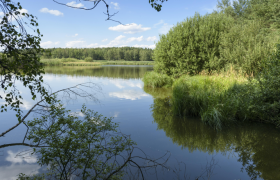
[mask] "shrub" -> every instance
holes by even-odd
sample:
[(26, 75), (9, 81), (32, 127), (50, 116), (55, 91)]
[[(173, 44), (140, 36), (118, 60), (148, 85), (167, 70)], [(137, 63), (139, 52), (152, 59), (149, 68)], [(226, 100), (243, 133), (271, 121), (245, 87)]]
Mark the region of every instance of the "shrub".
[(270, 56), (264, 62), (262, 65), (263, 69), (256, 78), (257, 82), (250, 81), (250, 85), (256, 87), (254, 91), (250, 91), (249, 95), (252, 97), (251, 102), (250, 109), (248, 109), (251, 113), (255, 119), (250, 118), (250, 120), (256, 120), (264, 122), (268, 122), (277, 125), (275, 126), (280, 126), (280, 44), (276, 44), (277, 49), (276, 52), (272, 52)]
[(93, 62), (93, 58), (91, 57), (86, 57), (84, 60), (87, 62)]
[(219, 65), (219, 61), (220, 55), (219, 51), (220, 41), (219, 39), (222, 32), (228, 31), (233, 24), (234, 23), (234, 19), (221, 13), (213, 13), (202, 17), (197, 13), (193, 18), (187, 19), (183, 22), (179, 23), (174, 27), (165, 35), (161, 35), (159, 40), (156, 45), (154, 52), (153, 58), (155, 62), (155, 71), (159, 73), (163, 73), (169, 76), (178, 77), (184, 74), (197, 74), (203, 70), (213, 71), (220, 68)]
[(145, 73), (144, 78), (143, 76), (144, 85), (147, 86), (154, 88), (159, 87), (171, 87), (173, 82), (173, 79), (165, 74), (155, 73), (157, 72), (152, 71), (150, 72)]
[(269, 55), (273, 45), (280, 37), (271, 31), (267, 31), (262, 20), (256, 19), (252, 20), (236, 19), (223, 13), (214, 12), (214, 13), (203, 16), (196, 14), (193, 18), (187, 19), (183, 22), (179, 23), (174, 27), (165, 35), (161, 35), (154, 51), (153, 58), (155, 62), (155, 72), (162, 73), (177, 78), (184, 74), (195, 75), (203, 71), (211, 74), (215, 72), (227, 71), (229, 67), (235, 67), (233, 69), (250, 75), (258, 73), (262, 67), (260, 62)]

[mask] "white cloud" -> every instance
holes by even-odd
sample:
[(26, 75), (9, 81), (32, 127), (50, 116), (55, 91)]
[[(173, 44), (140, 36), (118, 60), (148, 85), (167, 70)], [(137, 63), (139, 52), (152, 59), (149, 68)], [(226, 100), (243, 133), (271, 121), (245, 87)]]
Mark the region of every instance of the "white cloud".
[[(22, 10), (18, 10), (21, 14), (24, 13), (28, 13), (28, 10), (26, 9), (20, 9)], [(16, 20), (12, 17), (14, 16), (9, 16), (9, 20), (8, 18), (9, 21), (13, 21)], [(5, 15), (4, 14), (3, 12), (0, 12), (0, 19), (1, 21), (1, 17)], [(23, 18), (23, 16), (22, 15), (18, 15), (15, 17)]]
[(103, 39), (102, 42), (104, 42), (108, 40), (109, 39)]
[(116, 97), (122, 99), (127, 99), (132, 100), (141, 99), (142, 97), (149, 96), (149, 95), (141, 91), (131, 90), (125, 90), (121, 92), (113, 92), (109, 93), (109, 96), (112, 97)]
[(49, 13), (56, 16), (63, 16), (63, 13), (57, 10), (50, 10), (47, 8), (43, 8), (39, 11), (45, 13)]
[(121, 35), (117, 37), (113, 40), (109, 42), (110, 43), (104, 46), (108, 47), (117, 46), (126, 42), (121, 39), (125, 38), (125, 36)]
[(78, 36), (77, 32), (73, 37), (77, 37)]
[(66, 43), (66, 47), (69, 48), (88, 48), (97, 47), (98, 45), (98, 43), (94, 43), (88, 44), (84, 41), (80, 40), (76, 40), (78, 41), (69, 41)]
[(154, 49), (155, 47), (155, 45), (141, 45), (135, 44), (137, 45), (133, 45), (132, 47), (136, 47), (145, 48), (149, 48)]
[(147, 41), (153, 41), (157, 40), (157, 37), (155, 36), (151, 36), (153, 37), (149, 37), (148, 36)]
[(159, 30), (159, 31), (161, 34), (165, 34), (169, 32), (168, 31), (174, 26), (167, 23), (164, 23)]
[(161, 26), (159, 29), (159, 33), (161, 34), (165, 34), (174, 26), (164, 22), (164, 20), (160, 20), (158, 23), (154, 24), (154, 28), (158, 27), (160, 24)]
[(109, 27), (109, 30), (121, 32), (128, 34), (132, 34), (141, 32), (146, 31), (152, 29), (148, 27), (142, 27), (142, 25), (141, 24), (137, 25), (136, 23), (131, 23), (133, 24), (119, 25), (111, 27)]
[(84, 47), (86, 46), (86, 42), (85, 41), (81, 41), (77, 40), (79, 41), (70, 41), (66, 43), (66, 47), (69, 48)]
[(84, 6), (82, 3), (77, 4), (75, 1), (73, 1), (66, 4), (66, 5), (77, 8), (80, 8)]
[(41, 44), (40, 45), (44, 48), (53, 48), (54, 46), (59, 44), (61, 42), (57, 41), (59, 42), (45, 41), (47, 42), (41, 42)]
[(90, 48), (97, 47), (98, 45), (98, 43), (93, 43), (88, 45), (85, 47)]
[(71, 115), (75, 117), (83, 117), (86, 115), (80, 111), (76, 111), (78, 112), (74, 112), (68, 113)]
[(114, 7), (114, 9), (120, 9), (119, 4), (117, 3), (111, 2), (111, 3)]
[(127, 39), (127, 43), (135, 41), (139, 41), (139, 42), (143, 40), (143, 36), (141, 36), (137, 38), (136, 37), (132, 37)]
[(8, 161), (12, 163), (24, 163), (22, 162), (31, 163), (36, 163), (37, 161), (37, 160), (36, 156), (31, 156), (31, 155), (28, 157), (20, 157), (16, 156), (20, 153), (15, 153), (10, 150), (8, 152), (7, 150), (8, 156), (6, 157), (6, 161)]

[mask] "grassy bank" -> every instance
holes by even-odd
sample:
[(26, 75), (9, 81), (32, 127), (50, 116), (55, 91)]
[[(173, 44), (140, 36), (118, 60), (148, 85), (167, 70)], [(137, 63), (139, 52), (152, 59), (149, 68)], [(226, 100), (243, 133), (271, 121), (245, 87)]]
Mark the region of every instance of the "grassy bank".
[(152, 61), (116, 61), (98, 60), (94, 60), (90, 62), (86, 62), (85, 60), (80, 60), (72, 58), (63, 58), (61, 59), (41, 59), (41, 62), (46, 66), (91, 66), (110, 65), (152, 65), (155, 63)]
[(263, 71), (253, 77), (231, 71), (222, 74), (210, 75), (198, 75), (194, 76), (184, 75), (175, 80), (167, 76), (153, 72), (146, 73), (143, 79), (145, 86), (152, 88), (170, 86), (172, 83), (172, 98), (171, 103), (174, 113), (179, 116), (189, 116), (200, 117), (203, 122), (210, 125), (216, 129), (220, 129), (224, 126), (229, 126), (236, 122), (247, 121), (257, 121), (270, 123), (280, 127), (280, 45), (279, 43), (277, 52), (272, 54), (266, 59), (262, 65)]

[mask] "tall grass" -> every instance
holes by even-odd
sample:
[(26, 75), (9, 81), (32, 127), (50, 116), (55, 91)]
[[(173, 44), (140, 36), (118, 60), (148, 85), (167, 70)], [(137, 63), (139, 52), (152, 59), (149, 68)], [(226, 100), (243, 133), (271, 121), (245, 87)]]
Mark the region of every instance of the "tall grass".
[(171, 87), (173, 82), (173, 79), (165, 74), (160, 74), (153, 71), (149, 72), (146, 72), (143, 78), (144, 85), (150, 87), (154, 88), (161, 87)]
[(223, 124), (229, 124), (237, 119), (237, 113), (239, 113), (240, 102), (239, 92), (242, 91), (244, 85), (247, 81), (247, 79), (241, 76), (240, 77), (230, 76), (191, 76), (185, 75), (175, 81), (173, 85), (172, 106), (174, 109), (175, 114), (182, 116), (197, 116), (201, 117), (202, 121), (212, 126), (216, 129), (221, 129)]

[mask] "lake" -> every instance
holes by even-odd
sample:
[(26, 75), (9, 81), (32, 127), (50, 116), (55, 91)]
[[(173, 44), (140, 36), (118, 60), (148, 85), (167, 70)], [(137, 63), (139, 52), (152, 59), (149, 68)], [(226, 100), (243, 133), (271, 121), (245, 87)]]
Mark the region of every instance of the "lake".
[[(153, 66), (137, 66), (109, 65), (98, 67), (45, 67), (44, 82), (48, 84), (53, 92), (65, 88), (81, 83), (88, 82), (93, 82), (103, 89), (94, 93), (98, 101), (89, 101), (79, 98), (64, 105), (73, 112), (79, 112), (84, 104), (89, 108), (107, 117), (114, 117), (113, 121), (119, 123), (119, 129), (123, 134), (131, 135), (131, 139), (137, 143), (137, 147), (141, 148), (150, 158), (156, 158), (164, 155), (167, 151), (171, 154), (168, 164), (171, 168), (169, 172), (158, 172), (159, 179), (177, 179), (177, 176), (185, 176), (194, 179), (204, 172), (207, 167), (213, 163), (211, 167), (213, 171), (210, 179), (220, 180), (255, 179), (280, 179), (280, 130), (271, 125), (258, 123), (249, 123), (237, 124), (232, 127), (226, 128), (218, 132), (208, 126), (203, 124), (199, 119), (193, 118), (180, 118), (172, 116), (172, 109), (169, 102), (171, 94), (170, 89), (154, 89), (143, 87), (143, 83), (141, 79), (147, 71), (153, 70)], [(15, 179), (19, 173), (31, 174), (43, 172), (46, 169), (37, 165), (35, 156), (23, 157), (16, 155), (20, 152), (27, 152), (31, 148), (15, 146), (0, 149), (0, 180), (11, 180)], [(10, 143), (22, 141), (27, 128), (23, 125), (0, 140), (0, 144)], [(12, 112), (8, 111), (7, 113), (1, 113), (0, 124), (1, 122), (0, 132), (17, 123), (17, 120)], [(19, 85), (18, 87), (25, 100), (22, 109), (26, 112), (31, 108), (35, 101), (30, 100), (30, 94), (27, 89)], [(145, 179), (155, 179), (153, 174), (148, 174)], [(203, 178), (207, 179), (207, 173), (203, 173)], [(31, 115), (29, 120), (33, 118)]]

